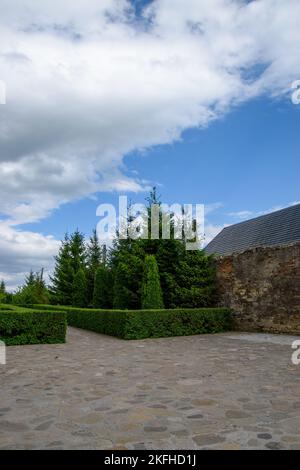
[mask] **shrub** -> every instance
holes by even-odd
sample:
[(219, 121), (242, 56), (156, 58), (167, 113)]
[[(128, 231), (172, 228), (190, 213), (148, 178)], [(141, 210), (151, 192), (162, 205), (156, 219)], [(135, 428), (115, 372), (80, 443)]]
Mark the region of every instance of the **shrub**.
[(152, 337), (159, 337), (180, 336), (210, 333), (216, 333), (225, 331), (230, 329), (231, 325), (231, 313), (229, 309), (215, 308), (208, 308), (206, 309), (183, 309), (161, 310), (142, 310), (137, 312), (129, 311), (127, 313), (125, 335), (125, 339), (140, 339)]
[(74, 277), (72, 291), (73, 289), (73, 294), (72, 301), (74, 306), (79, 307), (85, 307), (87, 303), (87, 283), (85, 273), (83, 269), (79, 269), (75, 275)]
[(107, 310), (85, 309), (71, 308), (73, 307), (35, 306), (39, 309), (59, 309), (67, 314), (67, 321), (70, 326), (81, 328), (125, 339), (141, 339), (153, 337), (161, 337), (191, 335), (209, 333), (216, 333), (231, 330), (231, 311), (226, 308), (175, 309), (169, 310), (165, 309), (159, 310)]
[(142, 309), (164, 309), (163, 299), (158, 268), (155, 256), (151, 255), (147, 255), (145, 259), (144, 268), (144, 274), (142, 288)]
[(25, 309), (15, 309), (8, 311), (0, 310), (0, 340), (4, 342), (7, 345), (41, 344), (64, 343), (66, 338), (66, 326), (67, 328), (66, 315), (64, 312), (46, 311), (40, 311)]

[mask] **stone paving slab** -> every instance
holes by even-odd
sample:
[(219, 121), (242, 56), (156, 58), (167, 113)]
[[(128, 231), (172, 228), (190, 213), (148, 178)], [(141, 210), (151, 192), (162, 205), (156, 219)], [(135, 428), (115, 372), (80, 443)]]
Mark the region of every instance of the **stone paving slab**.
[(235, 333), (127, 341), (73, 328), (69, 328), (67, 345), (16, 346), (7, 348), (7, 366), (0, 366), (1, 395), (0, 400), (0, 449), (240, 449), (300, 449), (300, 367), (291, 363), (293, 337), (269, 335)]

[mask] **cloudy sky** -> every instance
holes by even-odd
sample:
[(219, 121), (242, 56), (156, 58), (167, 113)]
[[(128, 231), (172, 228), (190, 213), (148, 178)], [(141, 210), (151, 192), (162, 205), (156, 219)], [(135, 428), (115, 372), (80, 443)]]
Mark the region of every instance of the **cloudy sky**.
[(100, 202), (116, 202), (118, 194), (127, 194), (131, 199), (142, 201), (149, 187), (157, 184), (164, 202), (203, 203), (207, 204), (207, 240), (225, 225), (299, 201), (299, 141), (300, 107), (291, 103), (291, 84), (300, 78), (300, 0), (75, 0), (0, 0), (0, 78), (6, 85), (7, 103), (0, 107), (0, 274), (10, 287), (18, 286), (27, 270), (44, 268), (50, 269), (60, 239), (65, 231), (78, 227), (87, 233), (97, 224), (96, 209)]

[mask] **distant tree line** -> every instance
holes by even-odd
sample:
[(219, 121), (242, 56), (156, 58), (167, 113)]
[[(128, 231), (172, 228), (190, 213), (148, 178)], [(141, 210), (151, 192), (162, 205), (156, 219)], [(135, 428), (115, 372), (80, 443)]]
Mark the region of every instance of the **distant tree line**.
[[(108, 309), (120, 309), (187, 308), (211, 306), (214, 304), (215, 290), (215, 270), (211, 258), (201, 250), (187, 251), (184, 241), (175, 239), (171, 230), (171, 239), (116, 238), (108, 251), (105, 246), (101, 246), (95, 229), (87, 243), (84, 235), (77, 229), (74, 233), (65, 235), (55, 260), (55, 266), (50, 285), (46, 287), (43, 277), (43, 271), (35, 274), (31, 272), (23, 285), (14, 296), (14, 302), (22, 304), (39, 303), (47, 303)], [(155, 190), (150, 193), (149, 202), (148, 226), (151, 231), (150, 207), (152, 203), (159, 204)]]

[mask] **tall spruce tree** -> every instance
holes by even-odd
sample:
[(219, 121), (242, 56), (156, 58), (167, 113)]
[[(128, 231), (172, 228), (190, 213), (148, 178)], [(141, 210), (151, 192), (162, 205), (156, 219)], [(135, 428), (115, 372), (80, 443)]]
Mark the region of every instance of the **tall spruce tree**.
[[(211, 257), (206, 256), (202, 250), (186, 251), (185, 240), (175, 240), (175, 217), (171, 215), (170, 239), (136, 239), (116, 240), (110, 253), (110, 265), (115, 278), (114, 295), (114, 307), (119, 308), (140, 308), (142, 304), (142, 294), (143, 264), (146, 256), (151, 254), (155, 257), (158, 267), (165, 308), (190, 307), (214, 306), (214, 268)], [(159, 231), (161, 235), (163, 211), (155, 187), (148, 198), (148, 221), (149, 233), (151, 228), (151, 204), (159, 205)]]
[(158, 268), (155, 256), (151, 255), (147, 255), (145, 259), (144, 270), (144, 274), (142, 288), (142, 301), (141, 301), (143, 309), (160, 309), (164, 308), (163, 298), (162, 293)]
[(0, 294), (4, 294), (5, 296), (6, 292), (6, 288), (4, 280), (2, 280), (0, 284)]
[(6, 288), (4, 280), (2, 280), (0, 284), (0, 303), (3, 302), (3, 304), (6, 300)]
[(53, 302), (62, 305), (72, 305), (73, 301), (73, 284), (74, 278), (78, 271), (82, 269), (85, 271), (86, 267), (86, 250), (84, 236), (78, 229), (72, 234), (70, 236), (66, 234), (64, 239), (61, 244), (58, 255), (55, 258), (55, 264), (54, 273), (51, 279), (52, 284), (51, 289)]
[(55, 258), (55, 264), (54, 273), (52, 277), (50, 278), (52, 283), (51, 289), (52, 299), (53, 303), (63, 305), (71, 305), (72, 303), (73, 288), (74, 270), (71, 262), (71, 258), (70, 239), (67, 233), (64, 239), (61, 244), (58, 254)]
[(102, 251), (97, 234), (96, 230), (94, 229), (91, 237), (87, 246), (87, 301), (88, 305), (93, 304), (94, 292), (94, 285), (98, 268), (100, 268), (103, 261), (102, 256)]
[(77, 229), (72, 235), (71, 233), (69, 244), (71, 265), (75, 276), (76, 273), (81, 269), (86, 269), (86, 252), (85, 239), (84, 234)]
[(85, 272), (81, 267), (76, 273), (74, 277), (72, 288), (72, 302), (73, 306), (83, 308), (87, 306), (87, 282)]

